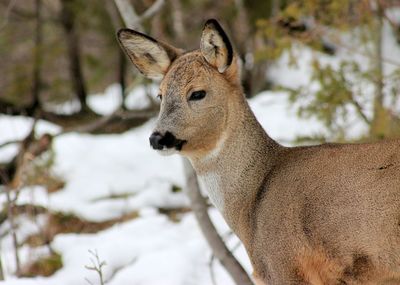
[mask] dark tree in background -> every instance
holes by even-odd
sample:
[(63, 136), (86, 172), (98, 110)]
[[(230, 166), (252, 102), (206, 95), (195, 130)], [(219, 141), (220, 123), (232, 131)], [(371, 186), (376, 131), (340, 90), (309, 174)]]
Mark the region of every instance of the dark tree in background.
[(86, 101), (87, 93), (82, 68), (81, 59), (80, 44), (80, 40), (77, 29), (76, 24), (76, 17), (74, 9), (76, 6), (76, 0), (61, 0), (61, 6), (60, 17), (61, 21), (65, 34), (65, 38), (67, 49), (69, 61), (69, 71), (74, 93), (75, 93), (80, 103), (81, 111), (89, 110)]

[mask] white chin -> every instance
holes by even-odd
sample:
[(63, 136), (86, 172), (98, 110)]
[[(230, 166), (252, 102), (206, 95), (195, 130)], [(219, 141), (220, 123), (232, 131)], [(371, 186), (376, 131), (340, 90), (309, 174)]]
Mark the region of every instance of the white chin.
[(177, 154), (180, 152), (178, 151), (174, 148), (165, 148), (165, 147), (161, 150), (157, 150), (158, 153), (164, 156), (168, 156), (170, 155)]

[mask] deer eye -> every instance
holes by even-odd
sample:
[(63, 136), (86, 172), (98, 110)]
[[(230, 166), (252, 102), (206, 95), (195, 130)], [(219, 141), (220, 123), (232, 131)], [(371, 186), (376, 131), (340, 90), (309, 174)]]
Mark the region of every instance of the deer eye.
[(189, 98), (189, 100), (194, 101), (200, 100), (202, 99), (206, 96), (206, 92), (203, 90), (199, 90), (201, 91), (196, 91), (192, 92)]
[(157, 96), (157, 100), (158, 98), (161, 102), (162, 100), (162, 96), (163, 95), (159, 94)]

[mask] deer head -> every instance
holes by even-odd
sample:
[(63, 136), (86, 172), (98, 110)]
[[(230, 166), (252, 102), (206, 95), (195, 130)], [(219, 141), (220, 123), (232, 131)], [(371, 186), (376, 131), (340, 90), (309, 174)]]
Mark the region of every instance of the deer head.
[(221, 139), (227, 126), (228, 111), (232, 112), (228, 105), (235, 101), (240, 101), (243, 96), (241, 90), (239, 68), (231, 43), (222, 28), (216, 20), (211, 19), (206, 22), (201, 37), (199, 50), (187, 52), (133, 30), (123, 29), (118, 32), (118, 39), (121, 45), (133, 63), (144, 76), (154, 79), (161, 79), (158, 97), (161, 101), (161, 108), (155, 129), (150, 138), (150, 143), (153, 148), (164, 154), (169, 154), (179, 152), (188, 156), (201, 156), (211, 151)]

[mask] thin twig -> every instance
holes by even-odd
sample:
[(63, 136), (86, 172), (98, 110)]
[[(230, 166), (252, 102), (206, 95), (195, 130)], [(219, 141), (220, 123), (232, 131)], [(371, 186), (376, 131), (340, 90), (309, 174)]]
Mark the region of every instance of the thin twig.
[[(106, 266), (106, 262), (104, 261), (100, 261), (100, 259), (97, 250), (93, 251), (92, 250), (88, 250), (88, 251), (93, 257), (94, 258), (90, 258), (91, 264), (92, 265), (85, 265), (85, 268), (88, 270), (94, 271), (98, 274), (100, 283), (100, 285), (104, 285), (105, 284), (103, 276), (103, 267)], [(88, 280), (90, 279), (85, 278), (85, 279), (89, 284), (93, 284)]]
[(369, 125), (371, 124), (371, 120), (367, 117), (363, 110), (363, 108), (360, 104), (354, 97), (351, 93), (350, 103), (355, 107), (355, 108), (357, 112), (364, 121), (365, 123)]
[(214, 268), (213, 265), (215, 259), (215, 255), (213, 254), (212, 253), (210, 259), (209, 263), (210, 277), (213, 285), (217, 285), (215, 274)]
[[(104, 127), (108, 124), (114, 120), (129, 120), (143, 118), (149, 118), (153, 117), (157, 114), (158, 110), (152, 106), (150, 109), (138, 110), (127, 110), (119, 109), (115, 111), (111, 114), (106, 116), (101, 117), (93, 122), (74, 128), (70, 128), (64, 129), (60, 132), (51, 137), (58, 137), (70, 133), (74, 132), (81, 133), (91, 133), (96, 131)], [(12, 140), (4, 142), (0, 144), (0, 148), (5, 147), (9, 145), (15, 144), (19, 144), (23, 143), (25, 139), (20, 139), (18, 140)]]
[(199, 226), (213, 253), (218, 259), (236, 283), (236, 284), (247, 285), (251, 285), (254, 284), (242, 266), (227, 247), (224, 241), (218, 233), (207, 212), (208, 208), (204, 198), (201, 193), (196, 174), (190, 163), (187, 159), (183, 159), (185, 172), (187, 193), (191, 204), (191, 207), (198, 222)]
[(22, 142), (21, 140), (10, 140), (12, 141), (7, 141), (3, 143), (0, 144), (0, 148), (5, 147), (9, 145), (16, 144), (18, 144)]
[(144, 32), (143, 21), (153, 16), (161, 10), (165, 3), (165, 0), (158, 0), (153, 3), (142, 15), (138, 15), (135, 10), (132, 4), (125, 0), (115, 0), (115, 3), (122, 17), (125, 24), (128, 28), (135, 29), (141, 32)]
[(140, 21), (139, 22), (139, 17), (134, 8), (128, 0), (114, 0), (117, 7), (124, 22), (126, 27), (133, 29), (135, 29), (141, 32), (143, 32), (144, 28)]
[[(37, 123), (37, 118), (35, 118), (32, 124), (31, 130), (21, 143), (19, 154), (17, 156), (16, 166), (16, 170), (13, 177), (9, 177), (5, 172), (0, 171), (0, 182), (1, 180), (4, 187), (7, 201), (7, 212), (8, 218), (10, 225), (10, 230), (13, 244), (14, 248), (14, 254), (16, 266), (16, 276), (19, 276), (21, 272), (21, 268), (19, 256), (19, 245), (17, 237), (17, 226), (15, 220), (15, 215), (14, 208), (16, 204), (19, 194), (20, 190), (25, 183), (27, 175), (25, 170), (27, 162), (29, 161), (30, 155), (28, 149), (35, 132), (35, 128)], [(11, 196), (11, 187), (16, 188), (14, 189), (15, 195), (14, 199)]]

